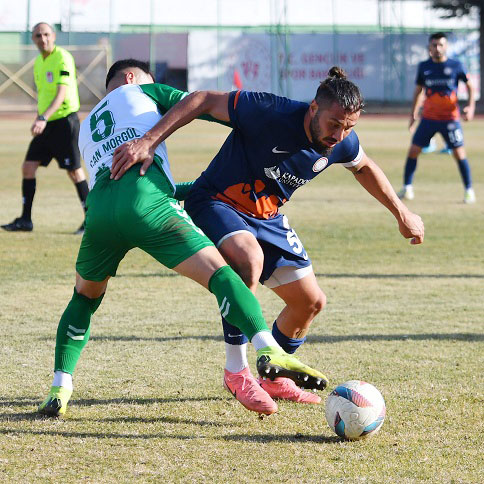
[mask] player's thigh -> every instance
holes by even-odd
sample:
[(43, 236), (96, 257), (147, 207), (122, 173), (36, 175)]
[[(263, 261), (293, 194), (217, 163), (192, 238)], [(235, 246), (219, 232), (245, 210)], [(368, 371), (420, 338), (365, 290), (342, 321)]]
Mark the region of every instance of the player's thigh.
[(174, 271), (197, 282), (208, 289), (210, 279), (216, 270), (228, 264), (227, 263), (216, 248), (213, 245), (204, 247), (173, 268)]
[(412, 138), (412, 144), (417, 146), (421, 148), (425, 147), (429, 145), (430, 141), (434, 135), (438, 130), (438, 122), (431, 120), (429, 120), (422, 118)]
[[(52, 133), (48, 140), (52, 151), (57, 161), (59, 168), (68, 170), (70, 172), (81, 169), (81, 158), (78, 146), (79, 128), (79, 119), (76, 113), (72, 113), (66, 117), (52, 122), (54, 124)], [(75, 175), (69, 174), (72, 180), (75, 181)]]
[(306, 252), (302, 243), (294, 229), (290, 225), (286, 215), (280, 215), (272, 219), (257, 222), (259, 226), (257, 233), (257, 239), (262, 248), (264, 255), (264, 265), (260, 281), (265, 285), (272, 284), (267, 282), (279, 267), (290, 266), (290, 267), (303, 268), (310, 266), (311, 262)]
[(150, 197), (145, 197), (139, 202), (147, 205), (139, 209), (146, 214), (141, 216), (137, 215), (134, 219), (125, 221), (123, 228), (123, 233), (132, 235), (131, 242), (149, 254), (164, 266), (173, 269), (196, 254), (204, 248), (213, 247), (215, 251), (219, 255), (209, 238), (195, 224), (187, 213), (175, 199), (166, 196), (162, 197), (158, 194), (154, 194)]
[(462, 147), (464, 143), (464, 139), (463, 134), (461, 123), (458, 121), (451, 121), (449, 122), (442, 122), (439, 130), (443, 137), (448, 147), (454, 150), (457, 148)]
[(89, 281), (100, 282), (111, 276), (115, 276), (120, 262), (133, 246), (126, 238), (122, 237), (113, 215), (116, 211), (112, 187), (107, 185), (103, 187), (96, 187), (90, 192), (87, 202), (87, 209), (85, 223), (85, 230), (81, 242), (76, 263), (76, 270), (82, 278)]
[[(54, 155), (47, 141), (50, 131), (51, 131), (49, 126), (47, 126), (44, 131), (44, 132), (37, 136), (33, 137), (27, 150), (24, 163), (22, 166), (22, 170), (24, 173), (24, 167), (27, 169), (34, 167), (30, 163), (36, 163), (34, 174), (38, 166), (48, 166)], [(29, 165), (27, 167), (25, 163), (29, 163)]]
[(207, 200), (197, 204), (196, 209), (190, 211), (193, 215), (193, 220), (215, 244), (225, 259), (242, 277), (246, 283), (255, 277), (256, 284), (259, 278), (262, 267), (264, 256), (261, 248), (256, 238), (257, 228), (251, 225), (255, 219), (244, 215), (225, 203), (213, 200)]
[(227, 204), (218, 200), (204, 199), (198, 199), (193, 203), (190, 199), (185, 202), (186, 210), (198, 227), (200, 227), (213, 243), (220, 249), (225, 240), (239, 233), (249, 232), (255, 235), (255, 232), (249, 224), (244, 216), (234, 208)]

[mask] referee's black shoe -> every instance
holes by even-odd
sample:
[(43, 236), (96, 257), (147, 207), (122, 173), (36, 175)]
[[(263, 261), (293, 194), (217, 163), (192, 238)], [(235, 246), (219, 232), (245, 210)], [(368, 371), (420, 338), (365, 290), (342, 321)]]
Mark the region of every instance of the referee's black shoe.
[(27, 220), (20, 217), (21, 218), (17, 218), (12, 222), (8, 224), (1, 225), (1, 228), (7, 231), (24, 231), (29, 232), (33, 230), (33, 224), (31, 220)]
[(85, 222), (83, 222), (79, 228), (73, 233), (76, 235), (80, 235), (84, 234), (85, 228)]

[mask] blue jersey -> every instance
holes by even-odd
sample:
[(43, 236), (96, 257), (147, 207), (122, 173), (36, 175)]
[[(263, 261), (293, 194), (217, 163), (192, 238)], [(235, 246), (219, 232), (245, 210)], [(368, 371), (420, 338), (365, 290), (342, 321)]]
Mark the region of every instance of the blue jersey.
[(417, 71), (416, 84), (424, 87), (426, 97), (423, 108), (422, 117), (430, 120), (447, 121), (459, 119), (459, 113), (457, 93), (458, 81), (468, 82), (468, 78), (467, 74), (461, 62), (453, 59), (448, 59), (444, 62), (436, 63), (431, 58), (426, 61), (420, 63)]
[(310, 105), (267, 93), (236, 91), (229, 94), (229, 114), (233, 130), (218, 153), (207, 168), (196, 181), (189, 195), (190, 202), (194, 204), (198, 198), (205, 199), (209, 197), (225, 202), (245, 214), (262, 219), (268, 219), (277, 215), (279, 207), (289, 200), (296, 189), (306, 184), (332, 164), (341, 164), (347, 167), (355, 166), (363, 156), (357, 135), (353, 132), (334, 147), (329, 157), (325, 157), (313, 149), (304, 129), (304, 117)]

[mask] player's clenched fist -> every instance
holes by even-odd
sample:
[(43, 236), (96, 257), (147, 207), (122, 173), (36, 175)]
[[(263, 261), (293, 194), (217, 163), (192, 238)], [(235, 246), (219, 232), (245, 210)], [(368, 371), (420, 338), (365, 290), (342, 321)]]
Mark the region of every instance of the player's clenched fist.
[(420, 216), (409, 211), (404, 213), (399, 221), (399, 229), (401, 234), (406, 238), (411, 238), (411, 245), (419, 244), (423, 243), (424, 237), (424, 224)]

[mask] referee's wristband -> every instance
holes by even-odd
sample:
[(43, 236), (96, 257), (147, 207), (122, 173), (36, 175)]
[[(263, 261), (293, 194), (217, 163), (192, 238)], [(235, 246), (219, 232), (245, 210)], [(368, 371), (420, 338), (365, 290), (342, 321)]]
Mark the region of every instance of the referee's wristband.
[(46, 116), (40, 115), (38, 117), (37, 115), (37, 120), (42, 121), (47, 121), (45, 117)]

